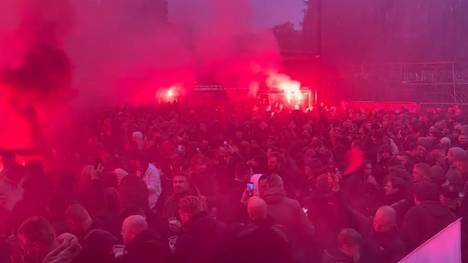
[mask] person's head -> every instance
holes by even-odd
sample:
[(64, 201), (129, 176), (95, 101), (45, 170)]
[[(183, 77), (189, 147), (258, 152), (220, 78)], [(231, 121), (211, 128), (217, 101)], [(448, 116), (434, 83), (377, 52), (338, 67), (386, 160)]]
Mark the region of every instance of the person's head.
[(413, 193), (414, 199), (416, 204), (420, 204), (421, 202), (428, 201), (438, 201), (439, 199), (439, 189), (437, 185), (433, 183), (425, 181), (420, 181), (422, 182), (418, 182), (413, 185)]
[(124, 221), (122, 225), (122, 236), (124, 244), (128, 244), (133, 240), (139, 235), (145, 231), (148, 230), (148, 224), (144, 216), (138, 215), (132, 215), (127, 217)]
[(36, 261), (41, 262), (47, 254), (55, 248), (57, 244), (56, 241), (56, 235), (50, 223), (45, 219), (41, 217), (32, 217), (23, 222), (19, 228), (17, 233), (17, 237), (19, 244), (21, 248), (24, 252), (27, 257)]
[(266, 203), (263, 199), (254, 196), (249, 199), (248, 202), (247, 208), (249, 217), (253, 222), (258, 223), (264, 222), (267, 218), (267, 212), (268, 212)]
[(376, 233), (386, 233), (392, 230), (396, 227), (396, 213), (394, 209), (390, 206), (382, 206), (377, 210), (373, 220), (373, 228)]
[(172, 182), (173, 190), (175, 194), (187, 194), (190, 190), (190, 185), (188, 177), (183, 175), (175, 175), (174, 177), (173, 175)]
[(420, 160), (424, 158), (426, 155), (427, 150), (425, 146), (421, 144), (416, 144), (412, 151), (413, 156), (416, 158)]
[(449, 164), (454, 164), (455, 161), (464, 160), (468, 159), (467, 153), (461, 148), (459, 147), (453, 147), (449, 149), (447, 155), (447, 160)]
[(83, 237), (93, 224), (93, 221), (87, 210), (82, 205), (76, 204), (72, 204), (66, 209), (65, 214), (65, 222), (70, 232), (78, 236), (79, 237)]
[(118, 239), (110, 233), (104, 230), (99, 229), (95, 229), (88, 233), (82, 242), (83, 248), (79, 258), (83, 258), (83, 262), (113, 262), (114, 257), (113, 252), (113, 246), (119, 243)]
[(464, 145), (463, 146), (468, 144), (468, 136), (465, 134), (463, 133), (458, 136), (458, 141), (460, 145)]
[(182, 197), (179, 201), (178, 206), (178, 210), (179, 216), (181, 220), (184, 225), (186, 223), (195, 216), (202, 213), (206, 211), (206, 209), (205, 200), (198, 196), (189, 195), (189, 196)]
[(451, 142), (450, 138), (446, 137), (444, 137), (440, 139), (440, 146), (446, 149), (450, 147), (451, 143)]
[(283, 190), (284, 190), (284, 186), (282, 178), (279, 175), (273, 174), (269, 175), (262, 175), (259, 180), (259, 193), (262, 198), (268, 190), (273, 188), (277, 188)]
[(460, 205), (460, 197), (459, 192), (456, 187), (453, 186), (449, 184), (445, 185), (444, 184), (441, 188), (440, 195), (439, 199), (441, 203), (447, 207), (451, 208), (455, 208)]
[(468, 159), (462, 159), (458, 160), (455, 160), (454, 163), (453, 163), (456, 169), (461, 175), (465, 175), (465, 177), (468, 173)]
[(281, 165), (281, 159), (279, 154), (273, 153), (268, 156), (268, 158), (267, 163), (269, 171), (276, 171), (276, 172), (280, 169)]
[(446, 180), (445, 173), (444, 169), (441, 166), (437, 165), (435, 165), (430, 168), (431, 173), (431, 181), (439, 185), (440, 185), (444, 184)]
[(418, 182), (424, 180), (429, 180), (430, 182), (431, 174), (431, 168), (428, 164), (424, 163), (417, 163), (419, 164), (415, 164), (413, 170), (413, 181)]
[(384, 187), (385, 195), (388, 196), (395, 194), (402, 193), (405, 191), (406, 183), (402, 178), (392, 176), (387, 179), (385, 184)]
[(340, 251), (350, 257), (356, 258), (357, 255), (359, 255), (361, 246), (362, 244), (362, 236), (355, 230), (351, 228), (347, 228), (340, 231), (338, 235), (338, 247)]

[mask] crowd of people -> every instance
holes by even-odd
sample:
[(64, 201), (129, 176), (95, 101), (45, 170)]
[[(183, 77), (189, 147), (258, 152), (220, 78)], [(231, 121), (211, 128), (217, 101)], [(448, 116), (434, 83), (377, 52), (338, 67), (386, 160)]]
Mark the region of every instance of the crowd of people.
[(319, 106), (307, 111), (233, 105), (196, 107), (175, 104), (163, 106), (126, 106), (102, 112), (89, 121), (75, 125), (71, 131), (60, 136), (63, 143), (55, 144), (45, 160), (19, 163), (13, 151), (1, 151), (3, 168), (0, 178), (0, 262), (67, 263), (72, 262), (207, 263), (212, 262), (249, 263), (276, 262), (281, 263), (396, 262), (468, 211), (466, 180), (468, 176), (468, 118), (458, 108), (440, 109), (369, 109), (341, 106)]

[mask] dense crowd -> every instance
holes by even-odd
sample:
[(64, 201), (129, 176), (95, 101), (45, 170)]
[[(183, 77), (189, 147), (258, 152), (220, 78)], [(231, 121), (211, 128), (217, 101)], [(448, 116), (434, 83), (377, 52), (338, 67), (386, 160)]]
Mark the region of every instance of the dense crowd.
[(2, 170), (0, 180), (0, 262), (42, 262), (46, 263), (85, 262), (172, 262), (176, 263), (195, 262), (257, 262), (299, 263), (314, 262), (396, 262), (468, 211), (468, 200), (464, 201), (468, 171), (468, 118), (458, 109), (365, 109), (343, 105), (335, 107), (322, 106), (306, 111), (297, 111), (240, 105), (204, 107), (192, 107), (175, 104), (164, 106), (120, 107), (95, 115), (93, 120), (78, 124), (69, 132), (60, 136), (64, 143), (53, 147), (47, 154), (47, 162), (35, 161), (19, 164), (11, 151), (1, 151)]

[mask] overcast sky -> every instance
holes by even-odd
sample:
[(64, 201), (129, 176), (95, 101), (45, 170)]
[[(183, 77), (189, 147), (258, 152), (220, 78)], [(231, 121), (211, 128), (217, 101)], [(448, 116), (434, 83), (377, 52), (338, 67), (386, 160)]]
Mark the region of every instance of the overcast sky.
[(258, 19), (255, 20), (255, 26), (261, 26), (263, 27), (268, 26), (268, 27), (289, 21), (293, 22), (298, 27), (303, 18), (304, 0), (253, 0), (255, 6), (254, 7), (255, 12), (258, 13)]
[[(253, 29), (259, 28), (272, 27), (272, 26), (290, 21), (294, 23), (298, 28), (303, 18), (304, 0), (250, 0), (253, 6), (252, 9), (254, 13), (251, 25)], [(181, 14), (179, 9), (181, 8), (187, 7), (187, 3), (191, 2), (192, 5), (194, 1), (180, 0), (169, 0), (169, 16), (171, 21), (178, 21), (177, 17)], [(198, 6), (204, 6), (212, 0), (196, 0)], [(209, 6), (206, 11), (209, 12)]]

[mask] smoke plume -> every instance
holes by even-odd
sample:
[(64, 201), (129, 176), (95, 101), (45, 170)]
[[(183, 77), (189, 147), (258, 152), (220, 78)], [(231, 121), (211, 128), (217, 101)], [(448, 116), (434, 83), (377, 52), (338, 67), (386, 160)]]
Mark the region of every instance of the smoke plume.
[(249, 26), (253, 16), (251, 0), (170, 0), (170, 15), (163, 0), (2, 0), (0, 8), (5, 14), (0, 21), (0, 98), (1, 102), (0, 137), (0, 147), (6, 146), (5, 140), (11, 142), (11, 134), (18, 134), (17, 143), (8, 143), (17, 146), (36, 146), (45, 133), (51, 137), (54, 128), (69, 119), (68, 108), (72, 108), (74, 113), (121, 103), (145, 103), (153, 101), (159, 89), (177, 84), (188, 90), (195, 83), (220, 84), (230, 87), (247, 87), (254, 81), (264, 78), (259, 69), (276, 68), (278, 63), (278, 48), (272, 33), (268, 30), (252, 32)]

